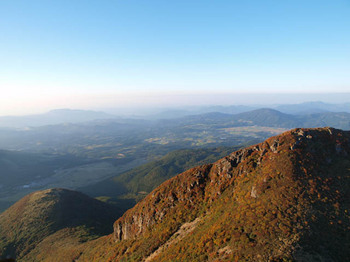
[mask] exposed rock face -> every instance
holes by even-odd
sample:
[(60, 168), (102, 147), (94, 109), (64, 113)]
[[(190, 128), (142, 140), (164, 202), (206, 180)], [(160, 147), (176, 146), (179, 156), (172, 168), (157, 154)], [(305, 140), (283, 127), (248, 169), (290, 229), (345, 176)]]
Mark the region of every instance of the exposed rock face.
[[(210, 199), (211, 203), (215, 199), (230, 185), (235, 182), (233, 178), (235, 174), (242, 175), (248, 172), (238, 165), (247, 160), (253, 153), (259, 158), (252, 164), (255, 166), (261, 164), (265, 155), (269, 152), (277, 153), (280, 146), (279, 136), (268, 140), (261, 144), (239, 150), (220, 160), (213, 164), (197, 167), (189, 170), (180, 175), (175, 178), (171, 179), (155, 190), (143, 201), (134, 208), (130, 210), (121, 218), (114, 223), (114, 239), (117, 241), (135, 238), (145, 232), (149, 227), (162, 220), (168, 211), (173, 208), (178, 204), (182, 202), (193, 206), (198, 202)], [(300, 144), (301, 137), (305, 136), (304, 130), (299, 129), (292, 132), (297, 139), (296, 143)], [(256, 198), (258, 193), (254, 186), (251, 191), (251, 197)], [(164, 203), (161, 208), (155, 208), (160, 202)]]
[[(137, 237), (147, 230), (148, 228), (162, 220), (168, 211), (180, 204), (187, 204), (193, 207), (204, 200), (208, 201), (209, 198), (212, 203), (233, 181), (234, 169), (254, 152), (260, 152), (261, 157), (268, 151), (257, 146), (249, 148), (237, 151), (226, 157), (220, 160), (213, 165), (205, 165), (191, 169), (176, 177), (164, 183), (162, 187), (155, 189), (147, 198), (132, 209), (127, 211), (125, 215), (114, 223), (114, 239), (118, 241)], [(162, 208), (155, 208), (160, 202), (163, 203)]]
[[(251, 261), (275, 261), (283, 259), (293, 259), (297, 261), (315, 261), (320, 258), (326, 261), (339, 261), (349, 255), (349, 250), (345, 252), (344, 239), (331, 243), (325, 239), (334, 233), (349, 237), (350, 217), (346, 211), (350, 208), (348, 199), (350, 182), (350, 133), (330, 128), (318, 129), (295, 129), (278, 136), (269, 139), (262, 143), (235, 152), (213, 164), (200, 166), (189, 170), (164, 183), (115, 222), (113, 236), (116, 243), (130, 240), (136, 243), (153, 243), (151, 239), (158, 237), (153, 233), (163, 228), (175, 228), (168, 235), (174, 234), (183, 223), (189, 223), (198, 217), (210, 232), (207, 241), (214, 241), (217, 246), (209, 249), (200, 246), (203, 237), (200, 225), (188, 236), (179, 243), (168, 250), (158, 249), (157, 256), (152, 255), (152, 261), (165, 261), (178, 258), (179, 253), (190, 254), (195, 253), (204, 260), (210, 257), (225, 261), (232, 261), (241, 259)], [(224, 239), (218, 238), (216, 231), (226, 235), (228, 239), (236, 239), (232, 242), (226, 243)], [(156, 244), (153, 248), (157, 249), (160, 245)], [(216, 227), (215, 231), (210, 231), (212, 227)], [(146, 256), (151, 254), (145, 251)]]
[[(280, 261), (347, 261), (350, 256), (349, 242), (350, 232), (350, 133), (330, 128), (295, 129), (269, 139), (262, 143), (237, 151), (214, 163), (193, 168), (165, 182), (153, 191), (133, 208), (128, 211), (114, 223), (114, 231), (112, 235), (89, 242), (74, 256), (67, 255), (67, 259), (62, 261), (165, 261), (249, 261), (253, 262)], [(46, 254), (47, 261), (54, 261), (54, 255)], [(60, 250), (52, 254), (64, 253)], [(21, 210), (22, 204), (15, 207)]]
[[(172, 179), (164, 183), (171, 188), (175, 185), (176, 187), (169, 191), (167, 187), (158, 188), (148, 195), (146, 203), (143, 201), (130, 210), (125, 213), (122, 220), (117, 220), (114, 224), (114, 239), (117, 241), (134, 238), (147, 231), (148, 228), (162, 220), (170, 210), (180, 204), (189, 203), (193, 205), (204, 197), (204, 190), (209, 177), (208, 176), (212, 165), (206, 165), (201, 167), (191, 169), (182, 174), (186, 175), (186, 179), (183, 179), (179, 188), (177, 186), (178, 181), (173, 179)], [(131, 212), (129, 211), (136, 209), (136, 212)], [(156, 207), (161, 205), (161, 207)]]
[[(277, 140), (271, 146), (267, 143), (240, 150), (235, 152), (213, 164), (205, 165), (191, 169), (176, 177), (166, 182), (160, 187), (156, 189), (143, 201), (134, 208), (130, 210), (120, 219), (115, 222), (114, 227), (114, 239), (117, 241), (134, 238), (146, 231), (148, 228), (162, 219), (170, 209), (174, 208), (177, 204), (182, 203), (193, 205), (205, 199), (213, 202), (229, 185), (233, 183), (233, 179), (234, 172), (237, 172), (237, 167), (241, 162), (245, 160), (255, 152), (259, 152), (259, 164), (264, 156), (269, 150), (275, 152), (279, 144)], [(159, 202), (166, 203), (162, 208), (155, 208)], [(239, 169), (239, 174), (245, 173), (244, 170)], [(178, 183), (181, 186), (177, 187)]]

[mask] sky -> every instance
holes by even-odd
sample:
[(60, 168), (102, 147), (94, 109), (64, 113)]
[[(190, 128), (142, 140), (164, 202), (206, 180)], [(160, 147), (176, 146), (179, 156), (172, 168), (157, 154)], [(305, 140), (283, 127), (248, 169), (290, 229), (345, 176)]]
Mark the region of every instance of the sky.
[[(287, 103), (289, 95), (299, 94), (299, 101), (312, 98), (312, 94), (323, 94), (324, 101), (330, 97), (337, 102), (329, 93), (337, 93), (340, 102), (350, 102), (350, 0), (298, 0), (276, 1), (194, 0), (159, 1), (151, 0), (101, 0), (97, 1), (63, 0), (58, 1), (48, 0), (0, 0), (0, 115), (34, 113), (55, 108), (106, 108), (128, 106), (160, 106), (209, 103), (218, 104), (224, 100), (225, 104), (262, 103), (256, 94), (262, 94), (266, 98), (270, 94), (281, 94)], [(257, 99), (239, 99), (251, 96)]]

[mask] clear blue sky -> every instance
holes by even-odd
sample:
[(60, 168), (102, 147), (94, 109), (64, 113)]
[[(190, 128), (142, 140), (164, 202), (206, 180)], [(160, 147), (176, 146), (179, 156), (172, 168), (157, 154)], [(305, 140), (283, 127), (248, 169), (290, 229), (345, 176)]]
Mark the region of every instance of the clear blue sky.
[(107, 1), (47, 0), (0, 0), (0, 89), (2, 94), (0, 98), (0, 114), (19, 113), (23, 109), (31, 111), (38, 109), (60, 106), (85, 107), (94, 104), (110, 106), (130, 102), (134, 98), (141, 103), (143, 95), (150, 97), (156, 94), (170, 95), (228, 93), (304, 93), (350, 92), (350, 0), (306, 0), (281, 1), (187, 0), (168, 1), (140, 0)]

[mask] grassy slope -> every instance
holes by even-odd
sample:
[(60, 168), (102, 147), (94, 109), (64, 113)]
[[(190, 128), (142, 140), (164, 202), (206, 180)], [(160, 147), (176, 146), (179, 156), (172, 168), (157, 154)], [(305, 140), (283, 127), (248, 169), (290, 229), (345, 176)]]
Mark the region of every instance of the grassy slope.
[(115, 224), (115, 229), (122, 228), (121, 240), (114, 244), (105, 239), (101, 240), (105, 245), (89, 246), (80, 257), (81, 261), (98, 261), (102, 258), (107, 261), (142, 261), (170, 239), (184, 223), (200, 218), (200, 222), (194, 230), (184, 237), (182, 241), (176, 242), (155, 257), (153, 261), (240, 261), (317, 261), (321, 259), (329, 261), (345, 261), (349, 256), (350, 219), (349, 214), (350, 162), (349, 133), (343, 133), (336, 130), (321, 129), (317, 130), (305, 130), (301, 136), (299, 129), (268, 140), (257, 148), (252, 147), (243, 151), (241, 161), (235, 167), (238, 154), (219, 161), (212, 165), (208, 165), (192, 169), (164, 183), (133, 208), (124, 214)]
[(78, 192), (61, 189), (48, 189), (50, 190), (39, 191), (26, 196), (0, 215), (0, 257), (5, 257), (8, 255), (21, 259), (30, 252), (42, 241), (54, 234), (65, 235), (67, 239), (64, 241), (67, 242), (70, 237), (76, 242), (83, 242), (110, 233), (112, 229), (111, 223), (122, 214), (113, 207), (82, 194)]
[(135, 203), (141, 199), (155, 188), (165, 181), (188, 169), (199, 165), (213, 162), (227, 155), (240, 147), (218, 147), (220, 148), (198, 149), (190, 149), (174, 151), (155, 161), (148, 163), (107, 180), (95, 184), (90, 186), (77, 189), (91, 196), (97, 197), (102, 200), (118, 205), (118, 207), (122, 207), (126, 210), (135, 205)]
[[(214, 163), (193, 168), (165, 182), (116, 221), (114, 234), (83, 243), (64, 241), (63, 232), (55, 233), (53, 238), (42, 242), (28, 256), (35, 252), (36, 261), (70, 261), (75, 258), (81, 261), (143, 261), (163, 245), (170, 245), (154, 256), (152, 261), (326, 261), (345, 261), (349, 257), (350, 219), (350, 204), (348, 200), (350, 196), (350, 133), (325, 128), (321, 129), (294, 130), (269, 139), (263, 143), (236, 152)], [(183, 225), (189, 225), (198, 218), (198, 223), (194, 225), (191, 232), (182, 233)], [(182, 241), (175, 241), (181, 231)]]

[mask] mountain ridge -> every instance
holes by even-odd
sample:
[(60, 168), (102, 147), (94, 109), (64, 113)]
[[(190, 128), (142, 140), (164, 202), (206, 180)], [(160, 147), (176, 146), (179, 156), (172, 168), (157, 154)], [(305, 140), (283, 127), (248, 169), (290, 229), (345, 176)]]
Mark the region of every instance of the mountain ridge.
[[(264, 223), (272, 223), (270, 232), (275, 232), (272, 239), (266, 239), (265, 234), (271, 235), (259, 225), (255, 232), (241, 221), (243, 233), (231, 231), (241, 239), (253, 243), (262, 254), (241, 246), (234, 256), (232, 250), (223, 254), (222, 259), (231, 261), (235, 256), (252, 261), (266, 261), (272, 259), (296, 259), (300, 262), (307, 258), (314, 259), (318, 256), (340, 262), (339, 257), (345, 258), (347, 254), (342, 251), (343, 245), (340, 240), (334, 243), (326, 243), (325, 238), (317, 239), (318, 246), (314, 246), (309, 236), (316, 233), (322, 235), (321, 229), (338, 230), (344, 234), (346, 229), (342, 223), (349, 225), (349, 216), (343, 212), (342, 219), (335, 223), (328, 224), (322, 220), (322, 216), (318, 213), (319, 217), (312, 218), (308, 213), (311, 206), (315, 209), (316, 205), (323, 201), (327, 204), (331, 213), (336, 213), (333, 204), (326, 196), (322, 197), (322, 193), (332, 197), (332, 201), (341, 198), (345, 206), (344, 199), (340, 197), (339, 188), (330, 190), (329, 182), (336, 179), (330, 174), (324, 174), (324, 181), (319, 181), (318, 177), (314, 174), (310, 176), (309, 172), (323, 172), (320, 167), (315, 168), (311, 165), (299, 168), (293, 161), (302, 161), (304, 165), (309, 165), (310, 159), (300, 158), (300, 153), (307, 149), (310, 158), (316, 149), (321, 149), (320, 144), (313, 145), (312, 140), (321, 140), (323, 144), (329, 144), (327, 149), (338, 156), (346, 158), (349, 154), (349, 132), (345, 133), (331, 128), (322, 129), (295, 129), (279, 136), (270, 138), (263, 143), (237, 151), (216, 163), (191, 169), (169, 180), (164, 183), (133, 208), (128, 211), (114, 223), (114, 240), (121, 243), (132, 243), (140, 241), (152, 250), (156, 250), (180, 228), (182, 224), (193, 221), (210, 212), (201, 210), (201, 205), (205, 206), (218, 201), (224, 202), (222, 197), (227, 189), (239, 184), (243, 187), (246, 182), (251, 185), (247, 188), (241, 189), (248, 200), (242, 199), (242, 209), (253, 217), (257, 217), (246, 208), (254, 206), (255, 200), (259, 200), (261, 194), (272, 187), (281, 195), (273, 206), (275, 214), (267, 215), (267, 220), (263, 216)], [(197, 261), (203, 261), (216, 256), (219, 249), (213, 253), (204, 246), (198, 252), (188, 247), (179, 261), (185, 261), (192, 257), (189, 252), (198, 254)], [(156, 256), (153, 261), (163, 261), (174, 259), (179, 255), (180, 250), (175, 249)], [(261, 166), (259, 173), (265, 176), (244, 182), (251, 173), (257, 166)], [(314, 157), (330, 165), (334, 158), (329, 153), (323, 152), (321, 156)], [(272, 165), (277, 169), (273, 178), (266, 175), (266, 165)], [(119, 253), (121, 259), (128, 257), (132, 259), (136, 258), (135, 254), (126, 252), (125, 254)], [(304, 198), (305, 185), (311, 193), (309, 197), (313, 200)], [(266, 198), (263, 202), (267, 209), (272, 208)], [(280, 154), (287, 156), (290, 152), (294, 152), (287, 158), (281, 158), (275, 157)], [(331, 256), (321, 248), (324, 244), (327, 248)], [(146, 250), (132, 249), (137, 253), (147, 252)], [(207, 241), (212, 242), (216, 237), (210, 236)], [(348, 189), (342, 187), (343, 193), (348, 194)], [(274, 181), (274, 185), (267, 185), (269, 180)], [(203, 251), (207, 258), (200, 258)], [(264, 241), (254, 240), (258, 236)], [(219, 224), (227, 224), (228, 221), (223, 221)], [(250, 218), (246, 217), (247, 221), (253, 222)], [(311, 233), (311, 227), (317, 228)], [(297, 248), (302, 242), (303, 248)], [(285, 236), (279, 241), (278, 236)], [(348, 186), (349, 181), (343, 178)], [(327, 185), (316, 185), (323, 182)], [(273, 191), (270, 195), (276, 197)], [(212, 226), (218, 228), (215, 222)], [(216, 211), (216, 207), (209, 207)], [(280, 246), (277, 251), (275, 245)], [(340, 182), (336, 181), (339, 187)], [(334, 260), (334, 256), (339, 258)]]
[[(350, 204), (348, 200), (350, 196), (350, 132), (328, 128), (298, 128), (270, 138), (261, 143), (236, 151), (213, 163), (194, 167), (168, 180), (155, 189), (135, 206), (126, 212), (114, 222), (113, 234), (80, 244), (63, 245), (59, 243), (56, 250), (50, 249), (50, 254), (46, 253), (48, 245), (39, 245), (29, 257), (36, 261), (73, 261), (172, 261), (336, 261), (345, 261), (350, 255), (349, 243), (350, 231)], [(63, 240), (55, 238), (58, 242), (50, 241), (49, 245), (53, 246)]]

